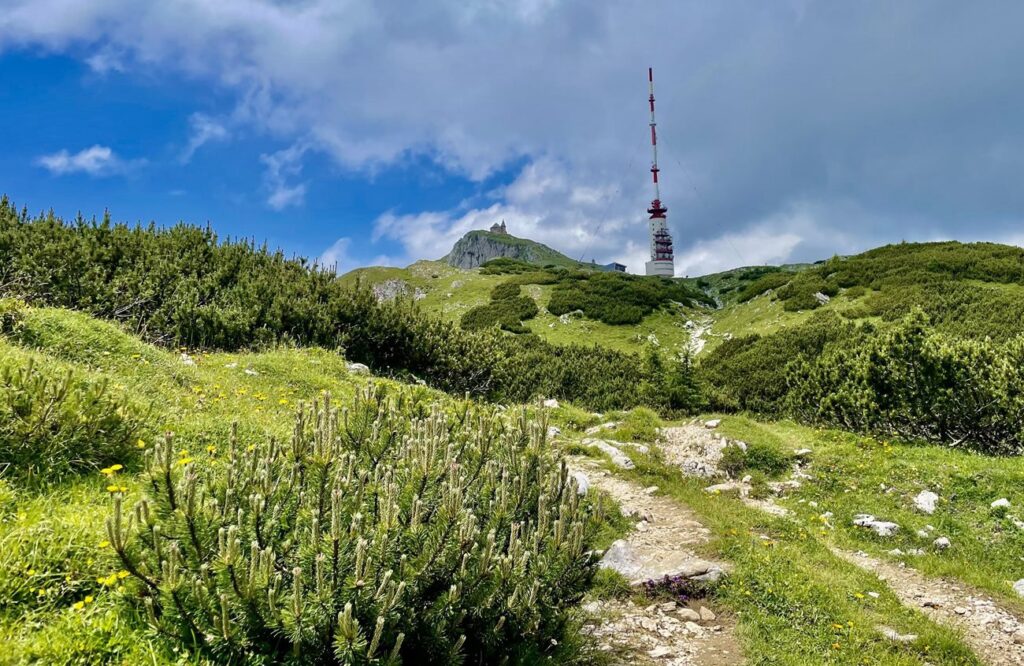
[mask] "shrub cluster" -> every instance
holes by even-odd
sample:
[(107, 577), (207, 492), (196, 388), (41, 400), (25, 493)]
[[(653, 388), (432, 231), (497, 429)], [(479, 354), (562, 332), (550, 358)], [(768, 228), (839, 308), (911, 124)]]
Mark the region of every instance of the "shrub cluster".
[(596, 564), (590, 553), (601, 510), (583, 502), (566, 470), (545, 445), (546, 422), (528, 420), (524, 411), (507, 418), (465, 403), (443, 407), (407, 390), (391, 394), (370, 386), (340, 411), (328, 401), (299, 409), (290, 443), (226, 441), (222, 459), (177, 451), (170, 435), (147, 456), (147, 495), (128, 511), (117, 492), (107, 526), (109, 540), (134, 584), (152, 626), (224, 661), (309, 664), (532, 663), (555, 657), (570, 625), (570, 613), (592, 580)]
[(519, 294), (522, 288), (518, 282), (508, 281), (495, 286), (491, 294), (491, 301), (487, 304), (472, 308), (462, 316), (460, 324), (464, 330), (477, 330), (498, 327), (503, 330), (520, 334), (529, 333), (529, 329), (522, 325), (522, 321), (535, 317), (539, 310), (533, 298)]
[(133, 451), (133, 444), (146, 416), (123, 398), (111, 394), (105, 381), (89, 381), (67, 372), (57, 372), (39, 366), (32, 360), (0, 358), (0, 475), (17, 481), (33, 483), (58, 481), (67, 475), (126, 461)]
[[(539, 394), (574, 401), (594, 409), (628, 408), (643, 403), (633, 388), (643, 380), (641, 356), (577, 346), (558, 347), (536, 339), (525, 343), (494, 330), (465, 331), (424, 315), (408, 298), (379, 303), (370, 288), (345, 286), (337, 277), (302, 259), (293, 259), (247, 241), (220, 241), (212, 231), (182, 224), (170, 228), (138, 227), (79, 219), (69, 224), (50, 214), (33, 219), (24, 210), (19, 213), (6, 198), (0, 199), (0, 293), (16, 294), (31, 303), (78, 309), (118, 322), (152, 342), (202, 348), (237, 349), (282, 342), (345, 349), (346, 355), (382, 373), (417, 377), (438, 388), (458, 394), (466, 392), (496, 400), (524, 402)], [(548, 271), (541, 276), (522, 274), (519, 279), (549, 279), (557, 273)], [(521, 321), (529, 304), (513, 300)]]
[(864, 339), (860, 344), (832, 344), (821, 356), (804, 358), (788, 368), (786, 411), (805, 421), (834, 425), (856, 431), (938, 442), (995, 454), (1015, 454), (1024, 450), (1024, 336), (1004, 343), (953, 338), (934, 332), (924, 312), (916, 310), (892, 329)]
[(565, 274), (554, 288), (547, 309), (556, 316), (580, 310), (588, 317), (612, 325), (637, 324), (658, 308), (671, 302), (677, 302), (692, 307), (698, 303), (713, 304), (708, 296), (677, 281), (658, 277), (635, 276), (614, 272), (573, 272)]
[(756, 335), (743, 336), (724, 341), (702, 360), (698, 369), (698, 378), (707, 389), (708, 398), (712, 408), (726, 410), (746, 410), (770, 414), (782, 414), (787, 393), (787, 367), (790, 362), (805, 357), (813, 357), (821, 353), (830, 343), (843, 339), (852, 344), (857, 336), (866, 334), (870, 327), (857, 327), (831, 312), (817, 313), (804, 325), (782, 330), (772, 335)]
[(742, 302), (773, 289), (787, 311), (811, 310), (820, 307), (816, 292), (833, 297), (845, 288), (850, 297), (861, 296), (867, 288), (874, 291), (861, 307), (850, 312), (851, 317), (880, 317), (888, 321), (896, 321), (906, 316), (914, 306), (922, 307), (940, 330), (981, 340), (987, 337), (1006, 339), (1015, 335), (1013, 323), (1024, 317), (1024, 301), (1017, 293), (998, 287), (1002, 285), (1024, 286), (1024, 249), (989, 243), (942, 242), (913, 244), (903, 243), (881, 247), (852, 257), (835, 257), (810, 269), (796, 273), (769, 273), (744, 288), (738, 299)]

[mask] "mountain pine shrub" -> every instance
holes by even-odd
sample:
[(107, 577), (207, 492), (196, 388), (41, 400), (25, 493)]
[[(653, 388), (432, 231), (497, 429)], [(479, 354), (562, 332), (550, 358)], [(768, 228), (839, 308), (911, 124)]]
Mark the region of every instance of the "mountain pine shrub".
[(19, 481), (38, 483), (58, 481), (67, 475), (127, 462), (133, 455), (135, 441), (145, 419), (145, 414), (123, 398), (112, 394), (106, 381), (93, 381), (77, 376), (70, 371), (61, 371), (38, 365), (32, 358), (0, 358), (0, 474)]
[(788, 366), (786, 411), (807, 422), (830, 424), (855, 431), (930, 441), (964, 447), (991, 454), (1011, 454), (1024, 452), (1024, 336), (1005, 343), (951, 338), (935, 332), (923, 311), (917, 309), (889, 330), (863, 339), (859, 344), (833, 344), (817, 357), (804, 357)]
[(418, 392), (368, 387), (341, 410), (325, 400), (298, 409), (291, 441), (245, 443), (232, 436), (220, 457), (178, 450), (170, 434), (147, 455), (146, 496), (128, 511), (117, 493), (107, 534), (154, 628), (225, 662), (316, 664), (535, 663), (549, 656), (570, 630), (570, 610), (590, 584), (596, 566), (589, 552), (601, 509), (585, 504), (563, 466), (545, 446), (546, 420), (529, 421), (524, 412), (504, 416), (468, 403), (445, 406), (426, 403)]
[[(479, 330), (468, 331), (424, 314), (410, 298), (380, 302), (365, 284), (351, 287), (317, 265), (243, 240), (222, 240), (210, 229), (181, 224), (166, 228), (117, 225), (109, 219), (64, 221), (51, 213), (33, 218), (0, 196), (0, 293), (18, 296), (30, 304), (76, 309), (110, 320), (154, 343), (197, 348), (236, 350), (283, 343), (345, 349), (347, 358), (369, 365), (376, 373), (423, 380), (432, 386), (459, 395), (466, 393), (505, 402), (526, 402), (539, 395), (572, 401), (593, 409), (629, 408), (642, 403), (631, 386), (641, 379), (639, 356), (581, 346), (556, 346), (530, 336), (512, 337), (491, 328), (500, 319), (511, 331), (526, 332), (520, 321), (536, 314), (536, 304), (525, 295), (502, 301), (500, 312)], [(513, 277), (520, 284), (550, 281), (563, 273), (509, 260), (495, 264), (529, 269)]]

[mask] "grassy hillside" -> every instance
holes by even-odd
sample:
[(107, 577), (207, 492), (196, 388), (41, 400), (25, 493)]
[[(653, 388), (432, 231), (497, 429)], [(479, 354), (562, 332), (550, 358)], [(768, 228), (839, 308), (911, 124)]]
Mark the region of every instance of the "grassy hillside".
[[(291, 451), (304, 427), (296, 419), (302, 405), (321, 400), (329, 393), (333, 404), (344, 407), (338, 426), (346, 438), (367, 436), (370, 423), (360, 424), (359, 396), (380, 394), (382, 403), (371, 402), (369, 415), (397, 410), (395, 442), (416, 435), (402, 430), (416, 419), (428, 419), (433, 438), (444, 437), (437, 425), (450, 415), (456, 435), (463, 422), (486, 430), (473, 435), (473, 441), (484, 444), (479, 460), (472, 458), (476, 445), (461, 439), (460, 454), (443, 445), (435, 451), (443, 480), (459, 454), (478, 471), (481, 497), (501, 492), (518, 504), (513, 514), (490, 515), (492, 500), (472, 507), (477, 490), (470, 480), (459, 500), (486, 525), (472, 551), (482, 553), (488, 532), (508, 530), (508, 519), (537, 521), (528, 517), (532, 481), (517, 485), (515, 496), (502, 486), (506, 464), (545, 485), (561, 477), (550, 452), (515, 436), (517, 419), (513, 410), (502, 424), (486, 425), (495, 412), (426, 388), (400, 384), (351, 372), (344, 358), (328, 350), (279, 348), (258, 353), (206, 353), (159, 349), (123, 332), (119, 327), (68, 310), (24, 308), (16, 328), (0, 336), (0, 370), (33, 364), (33, 375), (45, 378), (72, 374), (84, 384), (104, 384), (121, 403), (116, 410), (139, 409), (140, 425), (130, 433), (93, 434), (95, 438), (126, 439), (115, 461), (84, 459), (73, 475), (60, 478), (25, 478), (16, 468), (0, 480), (0, 635), (5, 645), (3, 663), (90, 664), (206, 664), (215, 653), (227, 663), (240, 663), (281, 652), (280, 638), (261, 645), (260, 632), (270, 631), (275, 615), (265, 608), (266, 591), (260, 588), (265, 605), (245, 611), (245, 579), (228, 629), (220, 637), (220, 620), (214, 622), (217, 631), (193, 640), (179, 637), (173, 608), (179, 600), (157, 595), (165, 610), (157, 632), (147, 620), (144, 599), (151, 596), (143, 579), (160, 575), (160, 567), (145, 565), (145, 539), (127, 548), (144, 573), (140, 579), (121, 558), (117, 542), (105, 523), (118, 505), (123, 503), (130, 526), (134, 503), (146, 495), (169, 540), (182, 513), (167, 512), (156, 491), (164, 473), (156, 461), (170, 445), (163, 433), (174, 432), (169, 468), (180, 503), (190, 494), (189, 483), (210, 483), (216, 497), (226, 468), (244, 475), (245, 465), (235, 457), (275, 452), (274, 439)], [(397, 628), (385, 630), (382, 641), (390, 652), (400, 629), (408, 635), (402, 654), (411, 663), (446, 661), (430, 650), (456, 649), (479, 654), (486, 663), (488, 650), (533, 661), (531, 644), (521, 638), (537, 631), (547, 659), (588, 661), (573, 640), (571, 627), (555, 608), (575, 602), (593, 572), (583, 551), (565, 558), (570, 552), (607, 543), (606, 527), (597, 513), (577, 527), (566, 516), (592, 511), (584, 504), (556, 502), (554, 508), (575, 545), (559, 544), (557, 559), (544, 551), (543, 526), (533, 542), (532, 528), (524, 528), (523, 538), (534, 543), (531, 560), (552, 576), (536, 589), (537, 604), (529, 606), (510, 592), (531, 587), (520, 564), (509, 578), (494, 587), (472, 585), (466, 577), (465, 603), (474, 608), (474, 617), (492, 630), (498, 618), (481, 615), (483, 597), (505, 599), (491, 606), (511, 623), (506, 640), (501, 632), (489, 633), (486, 646), (454, 639), (468, 633), (456, 600), (446, 601), (455, 559), (475, 567), (461, 556), (475, 532), (460, 510), (451, 516), (442, 505), (453, 500), (431, 495), (435, 481), (424, 480), (417, 488), (429, 508), (421, 519), (421, 528), (402, 535), (403, 543), (421, 543), (409, 553), (410, 568), (393, 571), (406, 590), (386, 621)], [(372, 507), (405, 478), (393, 470), (386, 479), (373, 476), (389, 468), (387, 448), (374, 448), (372, 468), (358, 470), (358, 479), (345, 482), (364, 509), (367, 539), (376, 545), (383, 534), (399, 530)], [(316, 620), (316, 597), (308, 599), (307, 629), (303, 639), (308, 663), (332, 663), (316, 653), (312, 623), (334, 619)], [(0, 411), (14, 399), (21, 419), (28, 414), (19, 386), (5, 375), (0, 383)], [(330, 605), (347, 596), (354, 602), (361, 585), (350, 580), (353, 552), (351, 543), (342, 550), (347, 591), (330, 596)], [(432, 549), (448, 543), (446, 521), (455, 521), (462, 539), (460, 547), (431, 555)], [(184, 571), (197, 566), (188, 529), (180, 534)], [(316, 447), (330, 442), (322, 412), (310, 426)], [(355, 609), (363, 625), (373, 628), (373, 604), (364, 598)], [(367, 575), (371, 591), (390, 589), (382, 567)], [(48, 416), (50, 439), (63, 438), (68, 424)], [(198, 521), (199, 540), (212, 544), (216, 555), (217, 530), (205, 534), (205, 523)], [(198, 595), (186, 604), (196, 604), (193, 622), (208, 622)], [(289, 545), (265, 533), (281, 559), (287, 556)], [(382, 446), (388, 441), (352, 439), (346, 446)], [(6, 457), (12, 443), (0, 427), (0, 456)], [(358, 530), (361, 518), (349, 516), (344, 522), (345, 530)], [(226, 556), (221, 545), (220, 555), (210, 560), (219, 573)], [(352, 646), (355, 663), (367, 644), (356, 641)], [(507, 566), (503, 549), (493, 555), (495, 566)], [(163, 594), (186, 593), (165, 580)], [(401, 498), (403, 516), (410, 512), (411, 493)], [(302, 475), (317, 474), (316, 460), (310, 459)], [(307, 544), (292, 556), (298, 560), (315, 544)], [(210, 498), (198, 500), (199, 511), (208, 511)], [(373, 558), (388, 558), (387, 551), (374, 548)], [(334, 483), (343, 479), (344, 466), (339, 466)], [(517, 618), (519, 604), (530, 617)], [(68, 455), (50, 448), (45, 455)], [(62, 397), (53, 396), (49, 405), (60, 404)], [(249, 507), (250, 497), (243, 495), (243, 508)], [(446, 637), (448, 622), (456, 635)], [(290, 591), (282, 604), (292, 604)], [(313, 572), (312, 559), (303, 565)], [(439, 617), (429, 610), (436, 603)], [(75, 422), (89, 417), (81, 412)], [(314, 595), (312, 583), (306, 593)]]

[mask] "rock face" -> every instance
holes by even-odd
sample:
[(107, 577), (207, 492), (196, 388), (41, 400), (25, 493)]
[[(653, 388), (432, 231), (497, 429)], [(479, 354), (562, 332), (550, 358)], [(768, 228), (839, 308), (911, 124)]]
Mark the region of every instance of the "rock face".
[(492, 259), (505, 257), (542, 265), (553, 263), (566, 266), (577, 265), (577, 262), (542, 244), (505, 234), (498, 234), (479, 230), (469, 232), (457, 242), (445, 259), (448, 264), (457, 268), (468, 269), (475, 268)]

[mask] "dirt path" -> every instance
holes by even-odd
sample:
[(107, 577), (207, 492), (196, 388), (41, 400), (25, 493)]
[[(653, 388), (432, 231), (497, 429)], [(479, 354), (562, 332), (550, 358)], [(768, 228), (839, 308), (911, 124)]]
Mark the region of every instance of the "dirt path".
[(1024, 623), (1012, 613), (1002, 607), (989, 596), (957, 581), (928, 578), (910, 567), (904, 567), (872, 557), (862, 552), (854, 552), (833, 548), (833, 552), (839, 557), (865, 570), (872, 572), (894, 592), (904, 605), (919, 610), (933, 620), (962, 631), (964, 639), (981, 659), (992, 666), (1018, 666), (1024, 663)]
[[(591, 617), (586, 630), (596, 639), (601, 650), (617, 657), (620, 663), (677, 666), (723, 666), (743, 663), (742, 654), (734, 634), (735, 623), (732, 618), (716, 612), (703, 603), (692, 600), (683, 605), (672, 601), (642, 605), (629, 600), (611, 600), (591, 601), (583, 607)], [(643, 488), (610, 474), (597, 461), (578, 457), (570, 462), (574, 473), (584, 473), (589, 485), (608, 494), (618, 502), (625, 514), (637, 520), (636, 529), (625, 539), (616, 542), (606, 553), (603, 565), (611, 566), (634, 582), (670, 575), (717, 578), (728, 568), (725, 563), (709, 560), (698, 555), (699, 546), (708, 541), (709, 532), (688, 508), (658, 494), (656, 488)]]

